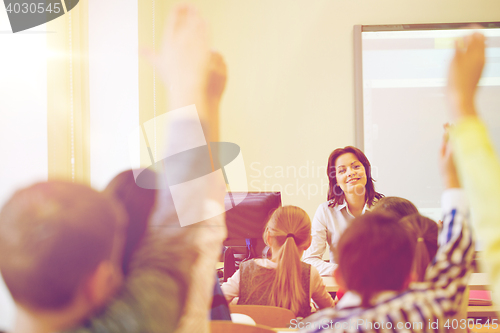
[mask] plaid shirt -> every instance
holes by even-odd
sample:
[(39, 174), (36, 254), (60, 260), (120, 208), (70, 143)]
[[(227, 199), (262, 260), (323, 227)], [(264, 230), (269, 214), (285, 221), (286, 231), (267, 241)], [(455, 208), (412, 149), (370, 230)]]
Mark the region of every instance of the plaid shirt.
[[(473, 238), (468, 223), (468, 209), (464, 193), (458, 189), (445, 190), (442, 199), (442, 206), (444, 215), (442, 231), (439, 236), (440, 247), (434, 260), (427, 269), (424, 282), (415, 283), (411, 284), (410, 288), (402, 292), (381, 292), (374, 301), (375, 305), (369, 308), (362, 308), (359, 301), (353, 305), (349, 304), (349, 297), (340, 301), (335, 308), (322, 310), (298, 323), (292, 323), (291, 327), (308, 333), (325, 331), (348, 332), (426, 332), (434, 331), (444, 332), (447, 320), (457, 312), (471, 272), (471, 264), (474, 251)], [(447, 323), (451, 326), (451, 320)]]

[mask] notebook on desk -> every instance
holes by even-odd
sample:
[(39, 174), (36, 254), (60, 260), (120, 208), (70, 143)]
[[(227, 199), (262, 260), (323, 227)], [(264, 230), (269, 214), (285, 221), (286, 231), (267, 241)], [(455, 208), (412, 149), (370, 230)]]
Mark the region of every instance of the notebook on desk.
[(469, 293), (469, 306), (492, 306), (491, 291), (483, 290), (470, 290)]

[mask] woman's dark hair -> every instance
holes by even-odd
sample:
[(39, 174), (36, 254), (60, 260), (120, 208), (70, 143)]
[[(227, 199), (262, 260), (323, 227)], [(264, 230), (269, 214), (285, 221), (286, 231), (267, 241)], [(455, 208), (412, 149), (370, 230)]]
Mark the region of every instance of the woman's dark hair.
[(419, 213), (415, 205), (410, 201), (406, 199), (399, 197), (384, 197), (379, 200), (375, 205), (372, 211), (375, 212), (384, 211), (395, 215), (399, 219), (403, 218), (403, 217)]
[(339, 272), (346, 285), (347, 290), (354, 291), (362, 297), (362, 307), (371, 307), (371, 297), (378, 292), (391, 290), (396, 291), (401, 291), (410, 277), (414, 255), (416, 238), (404, 227), (394, 215), (381, 212), (369, 212), (354, 219), (350, 225), (340, 237), (335, 253)]
[(417, 214), (413, 214), (405, 217), (400, 220), (400, 222), (410, 233), (416, 243), (415, 253), (413, 265), (413, 269), (417, 276), (417, 281), (424, 281), (425, 273), (429, 264), (436, 254), (438, 249), (438, 226), (436, 222), (426, 217)]
[[(125, 274), (128, 272), (128, 267), (132, 256), (144, 235), (147, 228), (149, 218), (154, 206), (156, 198), (156, 190), (142, 188), (136, 184), (133, 170), (127, 170), (114, 177), (107, 186), (104, 191), (105, 194), (112, 196), (122, 204), (127, 214), (129, 222), (126, 231), (122, 265), (122, 268)], [(145, 169), (139, 173), (142, 183), (147, 179), (147, 183), (154, 183), (155, 179), (155, 173), (149, 169)]]
[(345, 146), (347, 147), (335, 149), (329, 156), (327, 168), (327, 175), (329, 179), (329, 189), (327, 198), (330, 207), (334, 206), (338, 204), (342, 204), (345, 199), (345, 195), (341, 188), (337, 184), (335, 163), (338, 157), (347, 153), (351, 153), (355, 155), (359, 161), (364, 167), (367, 180), (365, 187), (365, 201), (369, 207), (373, 205), (375, 201), (383, 197), (381, 193), (376, 192), (374, 188), (374, 180), (371, 175), (371, 165), (367, 158), (362, 151), (355, 147), (351, 146)]

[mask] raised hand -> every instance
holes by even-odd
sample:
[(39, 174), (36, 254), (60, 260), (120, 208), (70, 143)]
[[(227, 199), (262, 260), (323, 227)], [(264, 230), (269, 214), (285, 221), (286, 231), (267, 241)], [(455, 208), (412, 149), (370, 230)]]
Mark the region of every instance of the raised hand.
[(440, 167), (443, 180), (445, 188), (459, 188), (460, 184), (452, 153), (451, 143), (449, 141), (449, 124), (444, 124), (444, 132), (443, 139), (440, 151)]
[(481, 34), (476, 32), (462, 40), (456, 42), (455, 54), (451, 62), (448, 81), (448, 94), (452, 110), (452, 117), (455, 119), (469, 115), (475, 115), (474, 99), (476, 90), (485, 62), (485, 37)]
[(209, 122), (211, 130), (211, 141), (218, 141), (219, 135), (219, 108), (222, 95), (225, 89), (227, 78), (227, 67), (221, 54), (217, 52), (212, 52), (210, 58), (208, 68), (206, 92), (205, 90), (207, 105), (207, 109), (209, 116)]
[(220, 53), (213, 51), (210, 55), (209, 63), (208, 68), (208, 80), (206, 93), (209, 104), (218, 106), (220, 102), (223, 93), (225, 89), (227, 78), (227, 67), (223, 57)]
[(210, 46), (207, 25), (195, 8), (189, 5), (179, 5), (173, 9), (167, 20), (163, 34), (162, 44), (159, 53), (150, 50), (144, 53), (156, 69), (168, 88), (170, 99), (171, 108), (177, 108), (192, 104), (196, 104), (201, 116), (205, 116), (204, 112), (206, 100), (204, 97), (206, 88), (208, 68), (210, 57)]

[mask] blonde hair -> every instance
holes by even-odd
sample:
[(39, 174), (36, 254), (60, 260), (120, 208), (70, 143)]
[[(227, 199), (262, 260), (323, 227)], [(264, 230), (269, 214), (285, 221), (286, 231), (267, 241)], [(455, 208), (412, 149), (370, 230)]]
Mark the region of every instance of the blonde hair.
[(437, 253), (438, 247), (438, 226), (436, 222), (426, 217), (417, 214), (413, 214), (405, 217), (399, 221), (411, 234), (416, 241), (416, 245), (413, 265), (413, 269), (417, 276), (417, 281), (424, 281), (426, 271), (428, 266)]
[(263, 237), (267, 245), (267, 234), (280, 246), (280, 250), (276, 255), (278, 259), (277, 262), (276, 274), (270, 275), (259, 283), (253, 286), (250, 295), (262, 287), (268, 291), (268, 299), (269, 305), (287, 308), (297, 314), (301, 306), (305, 302), (309, 303), (309, 295), (306, 295), (305, 291), (301, 283), (301, 256), (299, 248), (307, 244), (310, 240), (311, 228), (311, 222), (307, 213), (301, 208), (294, 206), (284, 206), (277, 209), (272, 215), (266, 226)]

